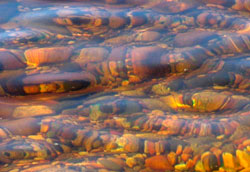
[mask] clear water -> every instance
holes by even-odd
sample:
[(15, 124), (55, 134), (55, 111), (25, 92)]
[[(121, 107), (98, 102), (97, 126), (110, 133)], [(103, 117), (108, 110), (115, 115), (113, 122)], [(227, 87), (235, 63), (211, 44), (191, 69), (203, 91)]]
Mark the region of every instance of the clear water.
[(221, 171), (241, 171), (246, 172), (250, 170), (250, 116), (249, 112), (250, 62), (250, 22), (249, 18), (250, 0), (233, 1), (195, 0), (75, 0), (71, 1), (57, 0), (1, 0), (0, 6), (0, 171), (97, 171), (101, 172), (110, 171), (144, 172), (157, 171)]

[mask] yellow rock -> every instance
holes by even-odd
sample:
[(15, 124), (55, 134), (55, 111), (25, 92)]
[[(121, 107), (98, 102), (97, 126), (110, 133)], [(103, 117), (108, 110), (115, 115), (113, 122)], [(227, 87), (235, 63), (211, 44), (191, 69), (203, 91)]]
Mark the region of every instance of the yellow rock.
[(35, 140), (44, 140), (44, 137), (41, 135), (30, 135), (27, 137)]
[(230, 153), (226, 152), (222, 154), (223, 162), (225, 167), (228, 168), (235, 168), (235, 161), (233, 155)]
[(250, 155), (247, 153), (243, 151), (239, 150), (237, 150), (236, 153), (236, 155), (238, 159), (241, 166), (245, 168), (249, 168), (250, 166)]
[(206, 172), (206, 171), (201, 161), (198, 161), (195, 167), (195, 171), (202, 172)]
[(175, 170), (184, 171), (188, 170), (186, 166), (186, 164), (178, 164), (176, 165), (175, 166)]
[(250, 168), (247, 168), (240, 171), (241, 172), (250, 172)]
[(53, 114), (55, 112), (47, 106), (43, 105), (35, 105), (33, 106), (20, 106), (15, 109), (13, 113), (13, 117), (17, 118), (21, 118), (34, 116), (49, 115)]

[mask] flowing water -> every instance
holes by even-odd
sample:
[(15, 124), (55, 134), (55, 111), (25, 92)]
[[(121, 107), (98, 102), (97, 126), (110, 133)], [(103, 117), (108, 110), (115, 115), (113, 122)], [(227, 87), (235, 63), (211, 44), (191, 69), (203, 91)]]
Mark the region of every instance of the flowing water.
[(104, 172), (113, 171), (138, 172), (169, 171), (194, 171), (201, 172), (212, 171), (223, 172), (250, 172), (250, 99), (249, 95), (250, 79), (250, 0), (69, 0), (0, 0), (0, 171), (7, 172), (59, 171), (63, 172), (92, 171)]

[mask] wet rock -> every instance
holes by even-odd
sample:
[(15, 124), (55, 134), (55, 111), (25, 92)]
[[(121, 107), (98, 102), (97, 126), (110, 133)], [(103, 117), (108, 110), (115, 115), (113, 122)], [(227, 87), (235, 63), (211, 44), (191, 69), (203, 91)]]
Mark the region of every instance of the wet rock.
[(132, 168), (137, 165), (142, 166), (144, 165), (144, 157), (145, 159), (144, 155), (140, 154), (136, 154), (135, 156), (127, 158), (126, 160), (126, 164), (131, 168)]
[(106, 48), (96, 47), (92, 47), (94, 48), (85, 48), (81, 49), (79, 57), (76, 60), (76, 62), (82, 65), (85, 64), (92, 62), (98, 62), (102, 61), (108, 56), (109, 52)]
[(151, 31), (147, 31), (145, 32), (139, 33), (135, 39), (135, 41), (141, 41), (145, 42), (143, 41), (147, 42), (152, 41), (157, 41), (155, 40), (160, 39), (161, 35), (159, 32)]
[(147, 47), (141, 47), (133, 48), (131, 51), (131, 61), (133, 69), (133, 73), (140, 78), (146, 78), (157, 77), (161, 76), (165, 74), (165, 68), (169, 66), (163, 66), (160, 60), (160, 56), (163, 50), (164, 49), (157, 47), (153, 46), (149, 46)]
[(195, 171), (202, 172), (206, 172), (205, 168), (204, 167), (202, 162), (200, 161), (198, 161), (195, 166)]
[(117, 144), (122, 147), (123, 147), (125, 151), (132, 152), (137, 152), (139, 149), (139, 139), (135, 136), (131, 134), (124, 134), (123, 137), (122, 137), (117, 140)]
[(178, 164), (176, 165), (175, 166), (175, 170), (181, 171), (185, 171), (188, 170), (186, 164)]
[(0, 49), (0, 71), (3, 70), (9, 70), (13, 69), (24, 68), (26, 66), (22, 60), (21, 56), (18, 54), (22, 54), (22, 52), (16, 51), (12, 51), (4, 49)]
[(35, 118), (22, 118), (24, 119), (13, 120), (5, 122), (1, 122), (0, 125), (6, 127), (11, 133), (15, 135), (19, 135), (26, 136), (34, 134), (39, 132), (40, 128), (39, 121), (40, 123), (40, 120)]
[(44, 105), (34, 105), (32, 106), (20, 106), (15, 109), (13, 113), (13, 117), (17, 118), (21, 118), (37, 116), (47, 115), (51, 115), (55, 112), (49, 107)]
[(117, 170), (115, 171), (120, 170), (124, 169), (123, 168), (122, 164), (125, 162), (122, 162), (122, 161), (118, 159), (110, 158), (106, 159), (102, 158), (103, 159), (98, 159), (98, 163), (102, 164), (104, 167), (110, 170)]
[(126, 20), (128, 19), (122, 16), (118, 16), (118, 15), (116, 16), (111, 16), (109, 19), (109, 26), (114, 29), (118, 29), (124, 27), (127, 23), (128, 21)]
[(174, 45), (178, 47), (185, 47), (197, 45), (204, 44), (208, 42), (208, 40), (215, 38), (216, 34), (213, 32), (206, 31), (194, 30), (194, 31), (183, 33), (181, 33), (177, 34), (174, 40)]
[(238, 159), (241, 166), (245, 168), (249, 168), (250, 166), (250, 154), (244, 151), (238, 150), (236, 150), (236, 154), (237, 158)]
[(175, 152), (170, 152), (167, 156), (169, 163), (173, 166), (176, 164), (177, 160), (177, 156)]
[(235, 158), (234, 158), (232, 154), (227, 152), (224, 152), (222, 155), (224, 165), (225, 166), (223, 167), (230, 168), (234, 169), (236, 166)]
[(203, 165), (206, 171), (211, 171), (219, 169), (218, 161), (216, 156), (213, 154), (209, 152), (206, 152), (202, 154), (201, 159)]
[(174, 170), (173, 166), (171, 165), (166, 156), (160, 155), (156, 156), (154, 156), (147, 159), (146, 158), (145, 165), (145, 166), (150, 168), (154, 170)]
[(24, 52), (25, 57), (27, 60), (27, 64), (29, 65), (40, 66), (46, 64), (51, 64), (61, 62), (68, 60), (72, 52), (72, 48), (68, 47), (51, 47), (47, 48), (37, 48), (29, 49)]

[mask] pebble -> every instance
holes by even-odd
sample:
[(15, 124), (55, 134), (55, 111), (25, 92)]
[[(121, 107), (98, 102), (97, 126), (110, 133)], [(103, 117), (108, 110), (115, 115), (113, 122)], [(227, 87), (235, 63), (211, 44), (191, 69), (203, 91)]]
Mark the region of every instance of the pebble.
[(184, 171), (188, 170), (186, 164), (179, 164), (175, 165), (175, 170)]
[(199, 44), (201, 44), (208, 41), (208, 40), (214, 38), (216, 34), (213, 32), (197, 30), (192, 31), (183, 33), (181, 33), (177, 34), (174, 40), (174, 45), (178, 47), (184, 47), (193, 46)]
[(244, 151), (238, 150), (236, 150), (236, 154), (237, 158), (238, 159), (241, 166), (245, 168), (249, 168), (250, 166), (250, 154)]
[(234, 168), (236, 167), (235, 160), (232, 154), (227, 152), (223, 153), (222, 155), (224, 166), (224, 167), (229, 168), (235, 169)]
[(218, 161), (216, 156), (213, 154), (209, 152), (206, 152), (202, 154), (201, 159), (203, 165), (206, 171), (211, 171), (219, 169)]
[(102, 61), (108, 56), (109, 52), (106, 48), (96, 47), (92, 47), (94, 48), (85, 48), (81, 49), (79, 57), (77, 57), (76, 62), (82, 64), (80, 65), (86, 64), (92, 62), (98, 62)]
[(37, 116), (46, 115), (50, 115), (54, 113), (54, 112), (50, 107), (43, 105), (35, 105), (31, 106), (20, 106), (15, 109), (13, 113), (13, 117), (18, 118), (32, 117)]
[(28, 65), (36, 66), (40, 66), (46, 64), (56, 63), (61, 62), (68, 60), (72, 52), (72, 48), (68, 47), (48, 47), (44, 48), (35, 48), (26, 50), (24, 53)]
[(171, 165), (166, 156), (160, 155), (156, 155), (158, 156), (149, 157), (151, 158), (146, 159), (145, 164), (145, 166), (150, 168), (154, 170), (174, 170), (173, 166)]
[(98, 159), (98, 162), (108, 169), (111, 170), (122, 170), (123, 168), (120, 164), (115, 162), (114, 159), (110, 159), (112, 158), (108, 159)]

